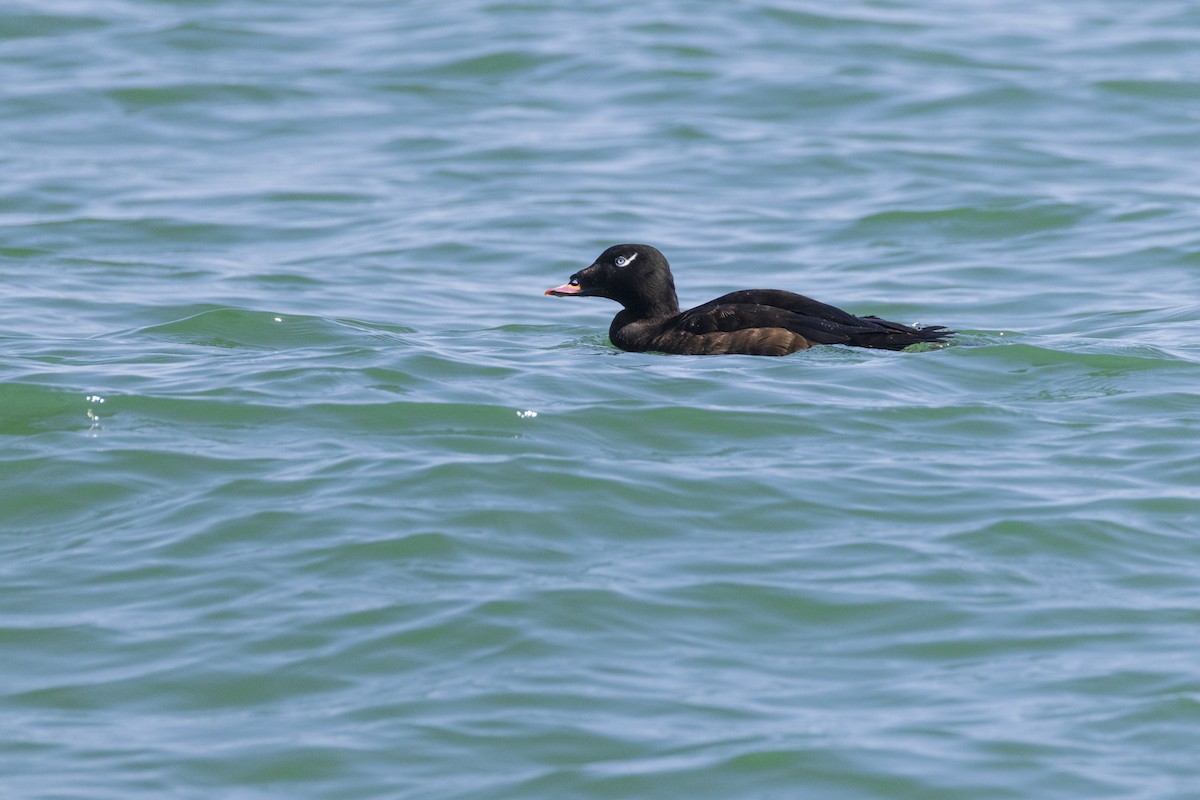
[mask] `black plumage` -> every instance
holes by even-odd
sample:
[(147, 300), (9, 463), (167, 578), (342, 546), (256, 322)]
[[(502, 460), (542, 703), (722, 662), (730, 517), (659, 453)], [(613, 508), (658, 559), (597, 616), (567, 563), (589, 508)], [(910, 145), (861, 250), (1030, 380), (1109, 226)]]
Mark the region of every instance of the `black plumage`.
[(917, 328), (871, 316), (858, 317), (843, 310), (791, 292), (779, 290), (745, 290), (733, 292), (681, 313), (671, 272), (663, 253), (648, 245), (626, 244), (607, 248), (594, 263), (571, 276), (567, 284), (545, 291), (548, 296), (603, 296), (623, 305), (609, 328), (610, 341), (621, 349), (637, 352), (648, 351), (693, 355), (725, 354), (784, 355), (819, 344), (835, 344), (893, 350), (923, 342), (941, 342), (955, 333), (940, 326)]

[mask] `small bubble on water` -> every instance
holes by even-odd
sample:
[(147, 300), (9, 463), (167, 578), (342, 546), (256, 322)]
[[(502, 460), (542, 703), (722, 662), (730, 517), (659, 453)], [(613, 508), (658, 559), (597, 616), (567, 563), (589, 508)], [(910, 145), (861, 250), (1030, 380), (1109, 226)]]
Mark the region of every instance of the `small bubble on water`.
[[(89, 423), (89, 427), (87, 432), (90, 437), (94, 438), (98, 436), (98, 432), (101, 427), (100, 423), (101, 417), (90, 407), (86, 409), (86, 417)], [(105, 397), (90, 394), (85, 396), (86, 401), (91, 404), (99, 405), (105, 403)]]
[(517, 411), (517, 416), (524, 419), (533, 418), (538, 417), (538, 412), (531, 410)]

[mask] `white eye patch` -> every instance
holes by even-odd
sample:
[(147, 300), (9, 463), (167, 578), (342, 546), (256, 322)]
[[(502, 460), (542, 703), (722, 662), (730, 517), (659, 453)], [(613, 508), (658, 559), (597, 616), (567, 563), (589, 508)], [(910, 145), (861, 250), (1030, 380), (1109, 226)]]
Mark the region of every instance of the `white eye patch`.
[(636, 258), (638, 254), (634, 252), (627, 257), (623, 255), (616, 258), (614, 262), (617, 267), (624, 267), (633, 262)]

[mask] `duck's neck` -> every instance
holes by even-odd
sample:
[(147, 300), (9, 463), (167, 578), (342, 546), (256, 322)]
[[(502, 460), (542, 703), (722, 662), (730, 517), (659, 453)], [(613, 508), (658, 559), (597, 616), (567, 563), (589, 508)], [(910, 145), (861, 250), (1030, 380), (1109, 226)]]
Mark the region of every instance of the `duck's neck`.
[(625, 317), (628, 322), (643, 320), (657, 320), (675, 316), (680, 312), (677, 295), (672, 286), (668, 291), (658, 292), (652, 297), (640, 297), (633, 301), (625, 304), (618, 317)]

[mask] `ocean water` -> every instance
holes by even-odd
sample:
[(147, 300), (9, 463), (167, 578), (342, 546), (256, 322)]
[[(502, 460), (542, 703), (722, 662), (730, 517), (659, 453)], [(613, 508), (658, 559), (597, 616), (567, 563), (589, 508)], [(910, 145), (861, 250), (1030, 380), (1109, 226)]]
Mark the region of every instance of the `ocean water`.
[[(1200, 798), (1200, 225), (1200, 9), (1193, 3), (898, 0), (598, 3), (451, 1), (9, 0), (0, 13), (0, 797), (38, 800), (161, 798), (1154, 798)], [(606, 339), (613, 303), (542, 296), (613, 242), (654, 243), (670, 258), (686, 306), (741, 287), (789, 288), (854, 311), (960, 330), (952, 346), (898, 353), (823, 347), (777, 359), (619, 353)]]

